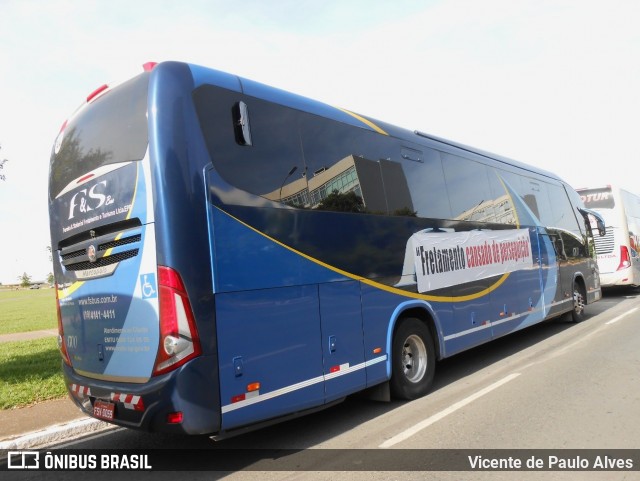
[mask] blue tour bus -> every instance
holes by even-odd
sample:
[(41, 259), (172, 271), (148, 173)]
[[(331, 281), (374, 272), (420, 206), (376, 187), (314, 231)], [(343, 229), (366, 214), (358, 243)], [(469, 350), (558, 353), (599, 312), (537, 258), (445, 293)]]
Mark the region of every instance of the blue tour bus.
[(142, 74), (115, 87), (102, 86), (65, 122), (55, 142), (50, 163), (49, 207), (64, 378), (71, 398), (87, 414), (122, 426), (147, 430), (224, 436), (328, 406), (353, 393), (371, 388), (377, 397), (417, 398), (428, 392), (438, 360), (563, 313), (579, 322), (585, 305), (601, 298), (588, 213), (576, 192), (553, 174), (482, 151), (417, 132), (412, 132), (232, 75), (185, 63), (146, 64)]

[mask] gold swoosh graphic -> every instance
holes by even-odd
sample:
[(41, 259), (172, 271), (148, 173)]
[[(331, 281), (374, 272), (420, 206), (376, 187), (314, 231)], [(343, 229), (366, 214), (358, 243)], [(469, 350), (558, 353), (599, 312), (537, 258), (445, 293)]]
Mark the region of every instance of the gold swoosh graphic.
[(218, 206), (214, 206), (219, 211), (256, 233), (276, 244), (314, 263), (351, 279), (360, 281), (365, 284), (388, 292), (406, 297), (427, 301), (450, 302), (462, 302), (477, 299), (486, 295), (495, 290), (505, 282), (511, 273), (505, 273), (493, 284), (489, 287), (477, 293), (461, 296), (438, 296), (415, 293), (392, 287), (351, 273), (325, 263), (317, 259), (295, 249), (267, 235), (248, 224), (225, 211)]
[(377, 132), (384, 135), (390, 135), (382, 129), (372, 122), (357, 114), (348, 110), (339, 107), (335, 107), (339, 110), (355, 118), (373, 129)]

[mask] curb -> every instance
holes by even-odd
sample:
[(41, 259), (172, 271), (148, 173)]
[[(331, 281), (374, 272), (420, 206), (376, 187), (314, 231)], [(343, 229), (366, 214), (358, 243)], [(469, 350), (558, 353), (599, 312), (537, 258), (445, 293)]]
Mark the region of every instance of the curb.
[(38, 448), (42, 448), (54, 443), (57, 443), (81, 436), (117, 428), (118, 426), (90, 418), (88, 418), (61, 425), (54, 425), (44, 430), (30, 433), (21, 436), (17, 438), (0, 442), (0, 450), (18, 450)]
[(10, 342), (30, 340), (40, 339), (49, 337), (53, 338), (58, 335), (58, 329), (49, 329), (47, 330), (41, 330), (24, 332), (4, 334), (0, 335), (0, 343), (5, 342)]

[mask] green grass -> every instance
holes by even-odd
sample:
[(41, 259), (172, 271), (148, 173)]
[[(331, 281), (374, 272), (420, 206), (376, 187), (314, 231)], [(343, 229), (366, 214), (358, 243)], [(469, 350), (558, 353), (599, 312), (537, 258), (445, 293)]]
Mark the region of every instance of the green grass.
[(67, 392), (62, 378), (60, 353), (57, 348), (57, 341), (55, 337), (51, 337), (37, 340), (0, 343), (0, 409), (10, 409), (16, 407), (24, 406), (47, 400), (60, 398), (66, 396)]
[[(43, 339), (0, 343), (0, 409), (9, 409), (67, 396), (61, 372), (61, 358), (58, 350), (56, 336)], [(57, 329), (57, 318), (55, 302), (55, 290), (46, 288), (34, 290), (24, 289), (16, 290), (0, 289), (0, 334), (5, 334), (50, 329)]]
[(14, 333), (48, 329), (57, 329), (57, 317), (55, 299), (55, 289), (46, 288), (33, 290), (26, 289), (16, 290), (0, 290), (0, 334)]

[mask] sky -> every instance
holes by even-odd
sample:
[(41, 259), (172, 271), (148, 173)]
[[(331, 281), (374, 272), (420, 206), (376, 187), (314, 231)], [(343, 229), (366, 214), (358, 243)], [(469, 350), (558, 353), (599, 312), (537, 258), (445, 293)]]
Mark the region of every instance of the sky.
[(41, 282), (50, 272), (47, 180), (51, 148), (63, 122), (91, 91), (104, 84), (118, 82), (138, 74), (147, 61), (179, 60), (195, 63), (245, 77), (413, 130), (419, 130), (505, 156), (557, 173), (575, 188), (616, 184), (640, 195), (640, 154), (636, 145), (640, 132), (640, 8), (638, 0), (427, 0), (420, 1), (330, 0), (167, 1), (163, 0), (0, 0), (0, 161), (6, 158), (0, 182), (0, 283), (11, 284), (24, 273)]

